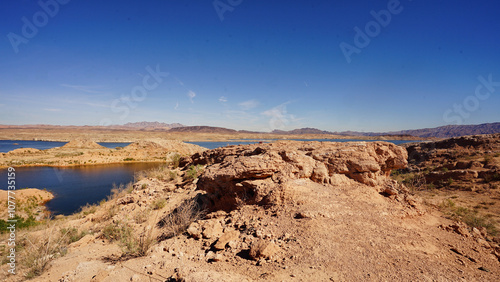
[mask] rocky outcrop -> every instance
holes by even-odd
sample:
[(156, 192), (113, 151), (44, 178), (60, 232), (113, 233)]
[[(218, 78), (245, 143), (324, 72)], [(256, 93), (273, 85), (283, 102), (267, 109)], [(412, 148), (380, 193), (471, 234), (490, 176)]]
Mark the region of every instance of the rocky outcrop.
[(350, 183), (354, 181), (371, 186), (375, 186), (385, 180), (391, 170), (405, 168), (407, 155), (404, 149), (391, 143), (381, 142), (347, 142), (343, 143), (321, 142), (282, 141), (268, 144), (257, 144), (238, 146), (232, 146), (206, 151), (200, 154), (196, 154), (186, 161), (193, 165), (208, 165), (199, 178), (198, 189), (206, 191), (217, 209), (231, 210), (241, 202), (248, 204), (273, 205), (280, 203), (289, 181), (304, 178), (318, 183), (337, 185)]
[(85, 139), (81, 139), (80, 138), (72, 140), (63, 146), (61, 147), (67, 149), (69, 148), (86, 149), (105, 149), (105, 147), (100, 145), (97, 143), (91, 140)]
[(162, 152), (164, 153), (175, 152), (181, 155), (190, 155), (204, 151), (207, 149), (197, 145), (186, 143), (176, 140), (152, 139), (150, 140), (143, 140), (135, 142), (123, 148), (124, 151), (131, 152), (145, 152), (149, 153), (154, 152)]
[(500, 173), (500, 134), (487, 134), (481, 135), (466, 136), (442, 140), (434, 142), (426, 142), (401, 145), (407, 148), (409, 165), (408, 170), (412, 172), (424, 171), (426, 182), (436, 184), (440, 187), (444, 186), (448, 186), (457, 181), (462, 182), (455, 188), (465, 189), (469, 189), (474, 186), (479, 185), (489, 187), (491, 182), (498, 181)]

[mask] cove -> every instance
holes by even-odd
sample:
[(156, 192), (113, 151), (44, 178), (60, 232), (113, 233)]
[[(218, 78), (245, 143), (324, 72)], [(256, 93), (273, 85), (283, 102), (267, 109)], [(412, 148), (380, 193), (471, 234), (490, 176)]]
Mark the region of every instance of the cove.
[[(118, 186), (133, 181), (135, 172), (149, 169), (163, 165), (159, 163), (130, 163), (126, 164), (114, 164), (68, 167), (22, 167), (16, 168), (16, 189), (29, 188), (33, 188), (46, 189), (54, 194), (55, 198), (48, 202), (46, 206), (54, 215), (61, 214), (68, 215), (78, 211), (80, 207), (89, 204), (96, 204), (110, 195), (114, 184)], [(7, 169), (1, 171), (2, 179), (7, 179)], [(2, 185), (1, 187), (4, 191), (7, 188)]]

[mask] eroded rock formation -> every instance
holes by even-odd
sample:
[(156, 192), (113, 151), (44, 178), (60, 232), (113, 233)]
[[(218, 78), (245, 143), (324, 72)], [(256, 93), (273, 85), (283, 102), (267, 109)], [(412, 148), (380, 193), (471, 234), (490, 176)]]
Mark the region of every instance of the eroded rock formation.
[(347, 184), (354, 181), (371, 186), (375, 186), (385, 180), (391, 170), (403, 168), (407, 165), (407, 155), (404, 149), (391, 143), (383, 142), (348, 142), (342, 143), (318, 142), (282, 141), (268, 144), (256, 144), (241, 146), (232, 146), (206, 151), (200, 154), (195, 154), (187, 161), (193, 165), (208, 165), (200, 177), (198, 183), (198, 189), (206, 191), (217, 208), (227, 210), (231, 210), (241, 202), (248, 204), (272, 205), (280, 203), (289, 181), (304, 178), (322, 184)]

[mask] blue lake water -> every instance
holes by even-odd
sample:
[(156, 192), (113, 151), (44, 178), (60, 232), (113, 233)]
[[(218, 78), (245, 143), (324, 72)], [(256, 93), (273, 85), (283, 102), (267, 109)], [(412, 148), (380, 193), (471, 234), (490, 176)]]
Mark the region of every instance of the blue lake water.
[[(18, 140), (0, 140), (0, 153), (5, 153), (15, 149), (22, 148), (33, 148), (42, 150), (49, 149), (64, 146), (67, 142), (40, 141)], [(110, 148), (123, 147), (129, 145), (130, 143), (105, 142), (99, 142), (97, 143), (105, 147)]]
[[(134, 173), (138, 171), (153, 168), (162, 165), (157, 163), (132, 163), (130, 164), (119, 164), (69, 167), (60, 168), (52, 167), (27, 167), (15, 168), (16, 178), (16, 189), (27, 188), (33, 188), (46, 189), (54, 194), (55, 198), (47, 203), (48, 209), (55, 214), (62, 214), (67, 215), (78, 211), (80, 207), (88, 203), (93, 204), (98, 203), (103, 199), (110, 195), (113, 184), (117, 185), (129, 183), (134, 180)], [(2, 182), (1, 189), (5, 191), (7, 183), (7, 170), (4, 169), (0, 171)]]

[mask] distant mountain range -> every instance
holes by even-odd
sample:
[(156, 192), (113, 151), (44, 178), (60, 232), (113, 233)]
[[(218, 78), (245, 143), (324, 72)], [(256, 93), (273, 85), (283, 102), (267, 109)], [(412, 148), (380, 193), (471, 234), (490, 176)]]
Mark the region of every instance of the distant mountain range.
[(123, 125), (113, 125), (109, 127), (120, 128), (141, 129), (171, 129), (180, 127), (184, 127), (186, 126), (179, 123), (171, 123), (171, 124), (159, 122), (148, 122), (145, 121), (141, 122), (127, 123)]
[(308, 128), (296, 129), (289, 131), (275, 130), (271, 133), (278, 134), (326, 134), (352, 136), (384, 136), (389, 135), (408, 136), (423, 137), (427, 138), (429, 137), (448, 138), (468, 135), (500, 133), (500, 122), (495, 123), (488, 123), (476, 125), (450, 125), (432, 128), (386, 132), (379, 133), (375, 132), (359, 132), (353, 131), (333, 132), (325, 131), (313, 128)]
[[(429, 128), (410, 130), (406, 130), (386, 132), (364, 132), (350, 131), (334, 132), (326, 131), (314, 128), (304, 128), (287, 131), (279, 130), (275, 130), (271, 132), (272, 134), (291, 135), (318, 135), (322, 134), (329, 135), (356, 136), (389, 136), (393, 135), (402, 136), (410, 136), (426, 138), (432, 137), (443, 138), (447, 138), (468, 135), (500, 133), (500, 122), (475, 125), (450, 125), (433, 128)], [(227, 134), (244, 133), (265, 134), (267, 133), (242, 130), (237, 130), (220, 127), (206, 126), (188, 126), (176, 123), (148, 122), (144, 121), (140, 122), (129, 123), (122, 125), (111, 125), (103, 128), (127, 130), (153, 130), (173, 132), (187, 132), (210, 133)], [(95, 126), (66, 126), (38, 124), (36, 125), (0, 125), (0, 128), (49, 128), (53, 127), (60, 128), (92, 128)]]

